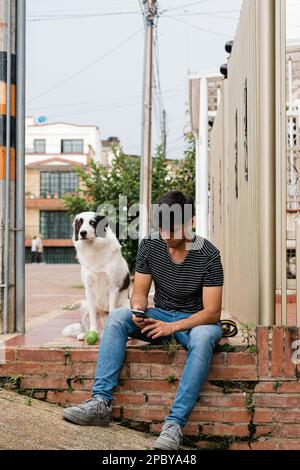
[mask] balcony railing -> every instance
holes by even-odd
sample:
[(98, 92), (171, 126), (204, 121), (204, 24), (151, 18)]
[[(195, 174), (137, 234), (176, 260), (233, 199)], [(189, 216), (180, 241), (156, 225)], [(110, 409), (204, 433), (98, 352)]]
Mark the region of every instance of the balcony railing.
[(25, 194), (25, 198), (28, 199), (60, 199), (64, 196), (68, 194), (69, 195), (75, 195), (76, 191), (72, 190), (74, 191), (60, 190), (62, 191), (27, 191)]
[(42, 237), (42, 239), (53, 240), (70, 240), (72, 237), (72, 225), (71, 220), (68, 224), (67, 222), (61, 223), (58, 221), (57, 223), (52, 222), (45, 224), (41, 223), (40, 225), (25, 225), (25, 239), (28, 240), (40, 234)]

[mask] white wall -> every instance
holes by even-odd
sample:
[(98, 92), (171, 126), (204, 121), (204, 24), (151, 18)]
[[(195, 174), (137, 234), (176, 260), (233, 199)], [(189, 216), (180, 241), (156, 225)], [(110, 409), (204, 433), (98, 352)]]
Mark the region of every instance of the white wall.
[[(34, 139), (46, 139), (46, 155), (43, 156), (42, 159), (51, 157), (61, 155), (61, 140), (66, 139), (83, 139), (84, 143), (84, 148), (83, 153), (88, 155), (89, 149), (89, 145), (94, 149), (95, 155), (94, 159), (97, 161), (101, 161), (101, 143), (99, 129), (95, 126), (86, 126), (74, 125), (66, 123), (40, 124), (36, 124), (32, 118), (26, 118), (26, 153), (32, 153), (34, 149)], [(37, 155), (30, 156), (27, 154), (26, 163), (30, 163), (33, 161), (37, 162)], [(76, 154), (63, 154), (63, 157), (72, 160), (76, 160)]]

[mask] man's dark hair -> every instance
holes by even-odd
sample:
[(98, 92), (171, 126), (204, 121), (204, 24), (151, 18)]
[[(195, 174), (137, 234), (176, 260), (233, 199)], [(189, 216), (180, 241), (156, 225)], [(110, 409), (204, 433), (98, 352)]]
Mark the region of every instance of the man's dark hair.
[[(187, 223), (194, 215), (195, 211), (194, 202), (193, 198), (189, 197), (178, 190), (172, 190), (162, 195), (159, 199), (156, 205), (158, 210), (158, 224), (160, 229), (165, 228), (169, 228), (170, 232), (174, 232), (174, 226)], [(171, 208), (176, 210), (166, 211), (169, 212), (168, 217), (167, 217), (162, 210), (164, 208)]]

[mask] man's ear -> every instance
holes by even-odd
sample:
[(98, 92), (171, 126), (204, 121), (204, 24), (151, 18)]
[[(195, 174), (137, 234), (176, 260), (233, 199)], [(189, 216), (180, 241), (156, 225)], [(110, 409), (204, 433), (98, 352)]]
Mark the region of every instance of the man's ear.
[(189, 238), (191, 236), (193, 228), (194, 228), (194, 217), (192, 217), (184, 226), (184, 233), (186, 238)]

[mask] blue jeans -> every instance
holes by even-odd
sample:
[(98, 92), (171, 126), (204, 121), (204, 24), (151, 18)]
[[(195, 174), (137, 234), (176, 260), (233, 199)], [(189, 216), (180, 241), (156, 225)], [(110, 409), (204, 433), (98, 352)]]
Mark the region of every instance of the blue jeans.
[[(182, 426), (186, 425), (189, 416), (193, 409), (205, 382), (210, 366), (214, 350), (216, 345), (222, 337), (221, 323), (198, 326), (188, 330), (174, 333), (175, 340), (188, 350), (185, 365), (172, 407), (166, 421), (175, 421)], [(128, 337), (139, 339), (155, 344), (162, 344), (169, 340), (173, 337), (161, 337), (154, 340), (142, 333), (132, 320), (132, 314), (129, 307), (113, 309), (109, 315), (104, 328), (100, 345), (94, 385), (92, 392), (94, 397), (98, 396), (109, 401), (113, 400), (112, 393), (118, 382), (119, 375), (125, 358), (126, 348)], [(190, 313), (163, 310), (159, 308), (148, 308), (147, 313), (152, 318), (166, 322), (177, 321), (189, 317)]]

